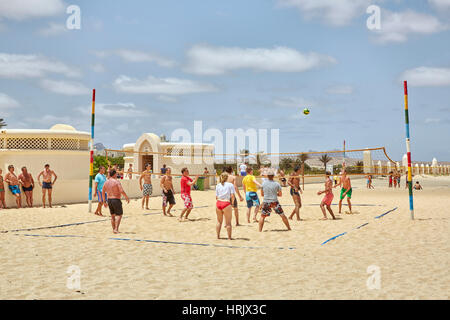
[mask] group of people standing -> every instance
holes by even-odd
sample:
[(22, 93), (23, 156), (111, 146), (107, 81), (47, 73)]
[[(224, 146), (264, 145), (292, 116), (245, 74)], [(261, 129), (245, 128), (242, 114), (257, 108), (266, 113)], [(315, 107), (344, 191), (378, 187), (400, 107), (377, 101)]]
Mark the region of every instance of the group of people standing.
[[(113, 231), (115, 233), (119, 233), (119, 228), (123, 210), (121, 199), (122, 195), (129, 204), (129, 199), (118, 179), (118, 172), (114, 169), (109, 170), (108, 177), (106, 175), (106, 170), (104, 166), (100, 166), (99, 171), (95, 178), (94, 189), (94, 197), (98, 197), (98, 205), (95, 214), (102, 216), (102, 207), (109, 207)], [(176, 203), (175, 198), (175, 193), (171, 168), (164, 167), (164, 173), (160, 180), (160, 185), (162, 192), (162, 207), (164, 216), (172, 216), (171, 210)], [(198, 176), (193, 179), (189, 176), (189, 172), (188, 168), (181, 169), (182, 177), (180, 182), (181, 192), (181, 198), (184, 203), (184, 207), (179, 217), (179, 221), (186, 221), (193, 208), (193, 203), (191, 195), (191, 188), (197, 182)], [(146, 164), (145, 169), (140, 175), (139, 182), (140, 189), (143, 193), (142, 202), (142, 209), (149, 209), (149, 197), (153, 194), (152, 177), (152, 169), (151, 164)]]
[[(15, 198), (17, 208), (22, 208), (22, 191), (25, 195), (26, 201), (28, 207), (33, 207), (33, 191), (35, 187), (35, 182), (31, 174), (25, 166), (21, 167), (21, 172), (17, 177), (14, 165), (8, 165), (8, 171), (3, 178), (3, 172), (0, 168), (0, 208), (6, 209), (7, 208), (5, 200), (5, 181), (10, 192)], [(42, 199), (43, 207), (46, 208), (46, 194), (48, 199), (48, 206), (52, 208), (52, 193), (53, 187), (57, 179), (57, 176), (53, 170), (51, 170), (49, 164), (45, 164), (44, 169), (39, 174), (37, 178), (39, 185), (42, 189)], [(42, 182), (40, 181), (42, 176)]]

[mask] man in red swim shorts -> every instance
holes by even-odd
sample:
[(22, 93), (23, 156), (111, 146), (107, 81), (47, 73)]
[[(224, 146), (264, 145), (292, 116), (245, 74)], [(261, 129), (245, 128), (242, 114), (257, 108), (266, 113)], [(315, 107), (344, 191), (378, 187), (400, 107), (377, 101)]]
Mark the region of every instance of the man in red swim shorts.
[(185, 207), (182, 211), (179, 218), (179, 221), (187, 221), (190, 213), (193, 208), (193, 204), (191, 196), (191, 186), (195, 184), (198, 180), (198, 176), (196, 176), (194, 180), (189, 177), (189, 171), (186, 167), (181, 170), (182, 174), (181, 182), (181, 197), (184, 203), (184, 207)]
[(321, 202), (320, 207), (323, 213), (324, 217), (322, 220), (327, 220), (325, 206), (334, 220), (336, 219), (331, 208), (331, 204), (333, 200), (334, 196), (332, 191), (333, 183), (331, 179), (330, 178), (331, 173), (327, 171), (326, 173), (325, 186), (325, 190), (317, 192), (318, 195), (325, 193), (325, 195)]

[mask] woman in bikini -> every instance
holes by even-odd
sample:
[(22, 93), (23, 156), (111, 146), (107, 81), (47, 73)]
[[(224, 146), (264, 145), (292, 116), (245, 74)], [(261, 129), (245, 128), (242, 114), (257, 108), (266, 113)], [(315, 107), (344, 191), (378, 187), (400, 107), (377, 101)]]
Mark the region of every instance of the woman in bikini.
[(232, 221), (232, 208), (231, 204), (235, 201), (235, 189), (232, 183), (227, 182), (229, 174), (225, 172), (220, 175), (220, 181), (216, 188), (216, 204), (217, 224), (216, 226), (217, 238), (220, 239), (220, 232), (222, 225), (224, 217), (228, 236), (228, 239), (231, 240), (232, 230), (231, 219)]

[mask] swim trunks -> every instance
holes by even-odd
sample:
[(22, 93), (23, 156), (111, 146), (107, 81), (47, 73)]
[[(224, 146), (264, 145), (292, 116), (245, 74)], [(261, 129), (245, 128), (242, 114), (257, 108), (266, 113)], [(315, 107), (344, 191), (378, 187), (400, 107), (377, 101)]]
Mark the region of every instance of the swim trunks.
[(122, 201), (119, 199), (108, 199), (108, 205), (110, 212), (111, 215), (115, 214), (116, 215), (123, 215)]
[(188, 194), (181, 194), (181, 197), (184, 202), (184, 204), (185, 208), (190, 209), (194, 208), (193, 207), (193, 204), (191, 196)]
[(21, 194), (20, 189), (18, 185), (13, 185), (15, 186), (8, 186), (13, 195), (18, 194), (20, 195)]
[(332, 203), (334, 197), (333, 193), (330, 193), (326, 194), (322, 200), (322, 204), (323, 203), (328, 206), (330, 206)]
[(52, 189), (52, 183), (50, 182), (43, 182), (42, 187), (42, 188), (47, 189)]
[(217, 209), (222, 210), (223, 210), (227, 207), (231, 205), (231, 203), (230, 202), (218, 200), (216, 203), (216, 205)]
[(241, 176), (245, 177), (247, 174), (247, 172), (243, 171), (241, 171)]
[(102, 191), (97, 190), (97, 195), (99, 204), (100, 203), (107, 202), (108, 198), (107, 200), (107, 195), (105, 191), (105, 199), (103, 199)]
[(276, 202), (263, 202), (262, 206), (262, 210), (261, 215), (267, 216), (271, 216), (270, 215), (271, 212), (273, 208), (275, 212), (276, 213), (280, 215), (284, 214), (284, 212), (281, 206), (278, 201), (274, 201)]
[(174, 205), (176, 204), (174, 196), (172, 190), (168, 190), (168, 191), (166, 194), (163, 190), (163, 196), (162, 194), (163, 202), (163, 206), (166, 207), (168, 202), (170, 205)]
[[(341, 191), (340, 198), (341, 200), (345, 197), (343, 195), (347, 190), (344, 188), (342, 188)], [(347, 195), (348, 199), (351, 199), (352, 193), (352, 188), (350, 188), (346, 195)]]
[(34, 190), (33, 189), (33, 186), (27, 187), (22, 186), (22, 190), (25, 192)]
[(143, 187), (143, 196), (150, 196), (152, 193), (152, 184), (145, 184), (144, 182)]
[(290, 190), (290, 192), (291, 196), (296, 195), (296, 196), (300, 196), (300, 195), (299, 191), (295, 191), (295, 189), (291, 187)]
[(256, 192), (246, 192), (246, 196), (247, 208), (251, 208), (253, 206), (259, 206), (260, 204), (260, 202), (258, 196)]

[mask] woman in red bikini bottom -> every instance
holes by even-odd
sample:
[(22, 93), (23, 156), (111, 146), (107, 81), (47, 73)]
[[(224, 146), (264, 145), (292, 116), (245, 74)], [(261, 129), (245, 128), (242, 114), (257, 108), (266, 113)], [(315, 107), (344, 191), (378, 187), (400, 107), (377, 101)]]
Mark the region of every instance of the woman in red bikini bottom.
[(225, 172), (220, 175), (220, 181), (216, 187), (216, 197), (217, 201), (216, 204), (217, 224), (216, 226), (217, 238), (220, 239), (220, 232), (222, 225), (224, 217), (228, 236), (228, 239), (231, 240), (232, 228), (231, 224), (232, 214), (232, 208), (231, 203), (233, 203), (235, 198), (235, 193), (234, 184), (227, 182), (228, 178), (228, 174)]

